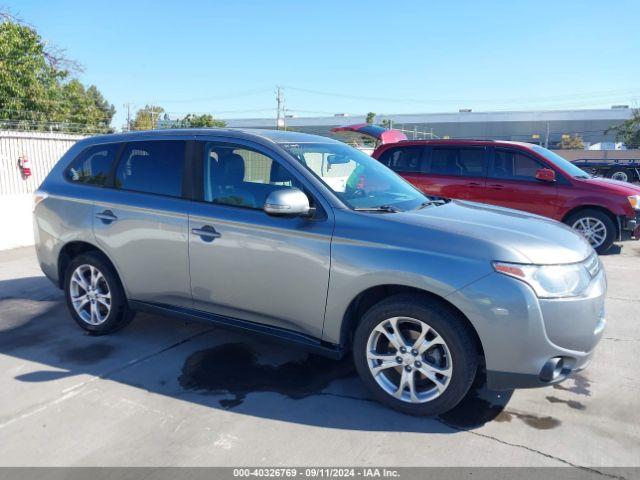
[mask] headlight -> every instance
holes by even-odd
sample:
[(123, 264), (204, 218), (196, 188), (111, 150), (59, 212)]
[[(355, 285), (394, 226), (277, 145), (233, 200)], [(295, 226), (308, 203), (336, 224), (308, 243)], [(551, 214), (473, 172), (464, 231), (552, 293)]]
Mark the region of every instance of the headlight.
[(501, 262), (493, 262), (494, 269), (498, 272), (519, 279), (532, 287), (539, 298), (551, 298), (570, 297), (580, 295), (588, 286), (592, 278), (596, 276), (600, 269), (599, 259), (594, 254), (583, 262), (574, 264), (548, 265), (517, 264)]
[(633, 196), (629, 196), (628, 199), (630, 203), (632, 208), (636, 210), (640, 210), (640, 195), (631, 195)]

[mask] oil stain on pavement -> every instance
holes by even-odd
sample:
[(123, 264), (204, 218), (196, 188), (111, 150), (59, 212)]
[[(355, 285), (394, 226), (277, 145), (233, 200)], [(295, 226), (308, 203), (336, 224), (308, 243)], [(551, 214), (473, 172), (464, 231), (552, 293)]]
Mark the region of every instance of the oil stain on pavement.
[(561, 423), (561, 421), (551, 416), (541, 416), (510, 410), (504, 410), (494, 420), (498, 422), (511, 422), (513, 418), (517, 418), (529, 426), (541, 430), (549, 430), (558, 427)]
[[(579, 395), (587, 396), (591, 396), (591, 383), (582, 373), (577, 373), (572, 375), (566, 380), (562, 383), (558, 383), (553, 385), (554, 389), (570, 392)], [(574, 385), (570, 387), (566, 385), (573, 380)]]
[[(248, 393), (256, 392), (273, 392), (295, 399), (302, 399), (319, 393), (335, 380), (356, 376), (351, 358), (348, 356), (340, 360), (331, 360), (321, 356), (310, 354), (302, 360), (291, 361), (278, 365), (261, 364), (254, 349), (242, 343), (228, 343), (211, 348), (194, 352), (185, 361), (178, 381), (183, 389), (212, 394), (229, 394), (234, 397), (219, 400), (220, 406), (230, 409), (242, 404)], [(456, 429), (471, 429), (479, 427), (490, 421), (508, 422), (517, 417), (530, 427), (545, 430), (557, 427), (561, 422), (553, 417), (540, 417), (533, 415), (504, 409), (513, 392), (499, 392), (487, 390), (480, 376), (463, 400), (450, 411), (438, 417), (441, 422)], [(360, 400), (372, 400), (365, 397)]]
[(291, 361), (275, 366), (258, 363), (258, 358), (254, 350), (242, 343), (229, 343), (193, 353), (186, 360), (178, 380), (183, 389), (219, 393), (229, 393), (235, 397), (231, 399), (223, 399), (218, 403), (225, 408), (232, 408), (241, 404), (249, 392), (275, 392), (293, 399), (301, 399), (320, 392), (334, 380), (355, 376), (355, 371), (349, 357), (336, 361), (321, 356), (310, 354), (303, 360)]
[(560, 403), (565, 404), (569, 407), (573, 409), (580, 410), (585, 410), (586, 406), (582, 403), (578, 401), (572, 400), (564, 400), (554, 396), (546, 396), (547, 401), (551, 403)]

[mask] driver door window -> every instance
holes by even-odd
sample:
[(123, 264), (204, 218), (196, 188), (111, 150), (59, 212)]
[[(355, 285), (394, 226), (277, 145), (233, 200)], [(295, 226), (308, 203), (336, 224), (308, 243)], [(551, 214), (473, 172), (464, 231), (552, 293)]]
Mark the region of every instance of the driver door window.
[(532, 158), (523, 154), (509, 150), (495, 149), (494, 158), (488, 176), (491, 178), (518, 181), (526, 181), (537, 182), (535, 175), (537, 170), (544, 167), (543, 165)]
[(262, 209), (269, 194), (275, 190), (297, 186), (296, 181), (282, 165), (262, 153), (243, 147), (209, 142), (204, 145), (203, 174), (203, 201), (219, 204), (255, 209)]

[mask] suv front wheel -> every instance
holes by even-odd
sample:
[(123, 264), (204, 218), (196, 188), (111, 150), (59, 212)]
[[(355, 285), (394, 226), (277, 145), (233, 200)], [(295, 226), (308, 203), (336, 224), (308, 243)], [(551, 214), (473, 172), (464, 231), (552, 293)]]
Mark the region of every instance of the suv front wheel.
[(610, 217), (605, 213), (594, 209), (584, 209), (572, 215), (566, 219), (565, 223), (573, 228), (583, 235), (589, 242), (594, 249), (600, 254), (605, 252), (611, 247), (615, 240), (616, 234), (616, 228), (614, 223)]
[(78, 325), (92, 334), (99, 335), (111, 333), (121, 328), (131, 320), (133, 313), (128, 306), (123, 288), (115, 271), (99, 254), (91, 252), (74, 257), (67, 267), (65, 279), (65, 295), (68, 308), (71, 314)]
[(475, 377), (477, 366), (477, 348), (469, 328), (458, 313), (438, 302), (414, 294), (400, 294), (389, 298), (372, 307), (363, 317), (355, 332), (353, 353), (356, 368), (367, 389), (382, 403), (404, 413), (415, 415), (435, 415), (446, 412), (460, 402), (469, 389)]

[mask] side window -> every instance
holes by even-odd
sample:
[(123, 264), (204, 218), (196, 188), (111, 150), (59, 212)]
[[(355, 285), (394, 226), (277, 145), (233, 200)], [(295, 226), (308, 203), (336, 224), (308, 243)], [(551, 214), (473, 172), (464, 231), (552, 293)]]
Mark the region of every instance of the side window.
[(302, 188), (287, 169), (278, 162), (259, 152), (243, 147), (212, 142), (204, 143), (203, 180), (204, 201), (213, 203), (257, 209), (262, 209), (268, 195), (274, 190), (294, 187)]
[(102, 186), (106, 185), (113, 162), (121, 145), (122, 144), (115, 144), (96, 145), (85, 150), (75, 159), (66, 173), (67, 178), (73, 182)]
[(434, 147), (432, 150), (429, 173), (436, 174), (454, 176), (483, 177), (485, 174), (485, 148), (446, 148)]
[(397, 172), (420, 172), (422, 167), (422, 160), (424, 147), (420, 146), (406, 146), (408, 147), (394, 148), (390, 149), (384, 152), (380, 159), (380, 162), (391, 169)]
[(131, 142), (127, 144), (122, 154), (115, 176), (115, 187), (119, 189), (176, 197), (180, 197), (182, 192), (182, 182), (185, 153), (185, 141), (180, 141), (169, 140), (163, 141)]
[(494, 153), (494, 159), (489, 174), (490, 178), (531, 181), (535, 181), (535, 174), (538, 169), (543, 168), (542, 164), (530, 157), (514, 151), (506, 150), (496, 149)]

